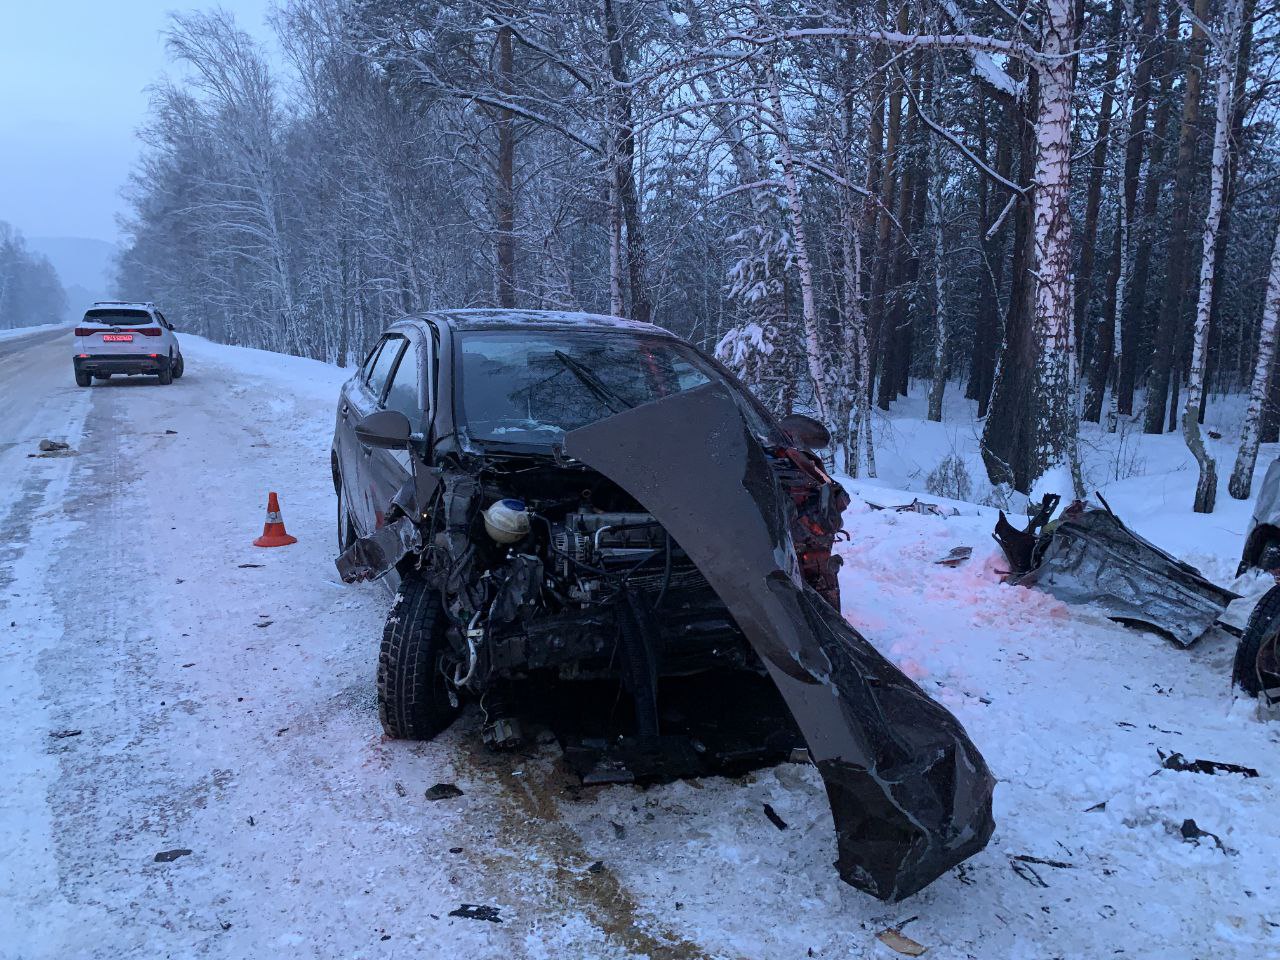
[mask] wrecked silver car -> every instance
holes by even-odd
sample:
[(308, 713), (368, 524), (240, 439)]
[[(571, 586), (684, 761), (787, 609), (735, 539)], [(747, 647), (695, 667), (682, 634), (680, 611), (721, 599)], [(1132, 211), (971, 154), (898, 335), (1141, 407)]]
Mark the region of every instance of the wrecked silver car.
[(512, 311), (449, 311), (396, 323), (342, 393), (332, 458), (339, 505), (340, 574), (347, 582), (397, 575), (401, 582), (383, 637), (376, 674), (383, 729), (392, 737), (428, 739), (447, 727), (468, 699), (481, 709), (483, 738), (492, 748), (516, 747), (536, 725), (551, 730), (584, 783), (654, 780), (749, 770), (807, 750), (826, 784), (836, 832), (841, 878), (883, 900), (907, 897), (980, 849), (991, 836), (993, 778), (959, 722), (877, 652), (839, 615), (838, 558), (831, 552), (848, 498), (812, 451), (828, 442), (821, 424), (799, 415), (776, 423), (722, 367), (667, 331), (611, 318)]
[(1050, 520), (1060, 498), (1047, 496), (1025, 529), (1016, 529), (1001, 511), (993, 535), (1009, 560), (1011, 582), (1040, 588), (1067, 603), (1095, 603), (1117, 622), (1149, 628), (1185, 647), (1195, 642), (1220, 618), (1235, 594), (1207, 580), (1195, 568), (1170, 556), (1125, 526), (1108, 506), (1090, 507), (1079, 500), (1067, 507), (1058, 520)]

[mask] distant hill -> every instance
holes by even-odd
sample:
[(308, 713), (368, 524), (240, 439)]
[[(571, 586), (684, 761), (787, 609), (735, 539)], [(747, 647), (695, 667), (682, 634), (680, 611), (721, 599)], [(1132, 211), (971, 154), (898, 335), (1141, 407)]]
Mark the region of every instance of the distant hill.
[(120, 250), (114, 244), (96, 239), (77, 237), (26, 237), (28, 248), (46, 256), (54, 266), (67, 293), (69, 310), (73, 317), (78, 317), (89, 302), (99, 299), (109, 299), (112, 295), (114, 261)]

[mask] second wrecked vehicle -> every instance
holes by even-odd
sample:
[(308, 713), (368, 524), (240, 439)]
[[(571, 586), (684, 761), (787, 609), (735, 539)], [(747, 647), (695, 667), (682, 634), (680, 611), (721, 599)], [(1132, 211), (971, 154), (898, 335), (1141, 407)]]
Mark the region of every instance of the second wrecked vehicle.
[(776, 423), (722, 367), (666, 330), (612, 318), (508, 310), (435, 312), (394, 324), (343, 391), (332, 456), (339, 501), (340, 572), (347, 582), (398, 574), (401, 584), (383, 636), (376, 674), (383, 727), (390, 736), (426, 740), (446, 728), (468, 698), (479, 704), (485, 741), (496, 748), (520, 743), (530, 716), (558, 733), (568, 761), (587, 783), (730, 771), (779, 760), (804, 746), (823, 777), (833, 811), (841, 878), (878, 897), (899, 900), (984, 847), (991, 833), (992, 776), (959, 722), (884, 658), (840, 616), (834, 545), (847, 497), (811, 450), (827, 442), (822, 426), (802, 416)]

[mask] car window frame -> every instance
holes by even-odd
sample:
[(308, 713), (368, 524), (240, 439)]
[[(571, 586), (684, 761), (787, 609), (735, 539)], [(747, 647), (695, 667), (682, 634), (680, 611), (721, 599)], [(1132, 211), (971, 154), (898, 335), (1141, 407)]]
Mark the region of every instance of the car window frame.
[[(410, 344), (408, 339), (401, 331), (395, 331), (384, 334), (380, 342), (378, 354), (362, 377), (361, 382), (367, 394), (371, 397), (376, 408), (383, 409), (383, 401), (401, 361)], [(399, 350), (399, 355), (394, 359), (380, 390), (375, 391), (371, 379), (373, 372), (377, 369), (382, 353), (392, 341), (400, 341)]]
[(366, 384), (369, 375), (376, 361), (376, 357), (381, 351), (384, 341), (380, 338), (369, 351), (366, 356), (357, 369), (355, 377), (362, 385)]
[(394, 334), (406, 342), (392, 368), (381, 396), (376, 400), (379, 411), (387, 409), (386, 404), (401, 368), (407, 360), (413, 365), (416, 389), (415, 408), (415, 416), (410, 418), (414, 433), (419, 432), (429, 416), (429, 406), (426, 380), (424, 376), (424, 365), (420, 360), (420, 350), (424, 347), (419, 337), (406, 332)]

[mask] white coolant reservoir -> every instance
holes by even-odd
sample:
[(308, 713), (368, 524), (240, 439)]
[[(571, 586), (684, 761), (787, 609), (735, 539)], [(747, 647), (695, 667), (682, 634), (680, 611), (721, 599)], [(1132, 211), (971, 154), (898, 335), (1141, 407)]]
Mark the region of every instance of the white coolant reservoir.
[(503, 499), (491, 504), (482, 514), (486, 531), (490, 537), (498, 543), (507, 544), (516, 542), (522, 539), (529, 533), (530, 527), (529, 514), (523, 501), (515, 499)]

